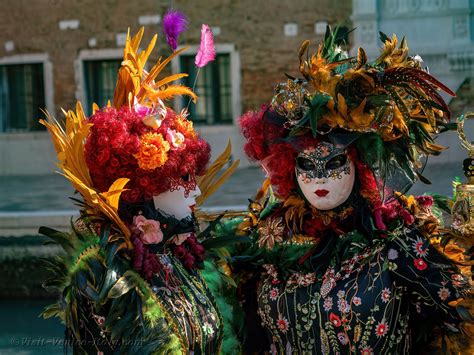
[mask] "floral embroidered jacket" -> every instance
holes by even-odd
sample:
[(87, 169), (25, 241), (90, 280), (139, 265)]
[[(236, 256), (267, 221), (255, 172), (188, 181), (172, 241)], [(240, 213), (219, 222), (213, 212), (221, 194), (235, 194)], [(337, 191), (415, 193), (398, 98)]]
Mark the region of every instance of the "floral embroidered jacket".
[[(271, 340), (273, 352), (282, 353), (290, 351), (297, 354), (318, 353), (398, 354), (410, 352), (414, 327), (421, 324), (439, 324), (451, 331), (457, 332), (460, 318), (455, 309), (447, 304), (461, 296), (465, 279), (416, 229), (405, 228), (395, 232), (383, 243), (365, 248), (355, 255), (341, 262), (339, 268), (329, 267), (320, 280), (312, 273), (295, 273), (286, 281), (281, 280), (274, 265), (265, 265), (258, 293), (258, 312)], [(340, 238), (351, 238), (349, 234)]]
[[(394, 221), (388, 230), (382, 233), (374, 228), (367, 215), (354, 213), (343, 221), (335, 221), (341, 230), (326, 230), (326, 238), (314, 238), (292, 232), (284, 218), (286, 210), (279, 203), (262, 212), (252, 229), (248, 228), (248, 222), (241, 222), (237, 229), (247, 228), (251, 242), (237, 253), (235, 269), (240, 273), (240, 296), (247, 319), (247, 337), (244, 341), (244, 349), (249, 352), (268, 352), (276, 354), (342, 354), (346, 353), (363, 354), (394, 354), (416, 352), (415, 348), (429, 341), (434, 326), (439, 326), (449, 335), (462, 334), (461, 317), (455, 305), (456, 301), (466, 295), (469, 289), (468, 282), (455, 265), (435, 247), (414, 223), (408, 226), (400, 220)], [(372, 234), (363, 228), (363, 223), (373, 229)], [(360, 216), (369, 222), (356, 224)], [(349, 232), (336, 233), (343, 229)]]

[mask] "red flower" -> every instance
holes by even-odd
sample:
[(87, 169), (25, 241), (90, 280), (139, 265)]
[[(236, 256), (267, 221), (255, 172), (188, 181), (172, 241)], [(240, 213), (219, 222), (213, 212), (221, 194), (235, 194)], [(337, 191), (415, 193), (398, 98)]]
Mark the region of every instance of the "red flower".
[(277, 321), (277, 323), (278, 329), (284, 333), (286, 333), (287, 332), (289, 327), (289, 323), (287, 319), (283, 317), (284, 318), (280, 317)]
[(110, 159), (110, 162), (109, 162), (112, 167), (118, 167), (119, 165), (119, 160), (116, 158), (114, 157)]
[(139, 178), (138, 183), (139, 181), (139, 185), (143, 187), (147, 187), (150, 183), (150, 180), (148, 176), (144, 176), (144, 177)]
[(386, 335), (388, 331), (388, 326), (385, 322), (384, 320), (377, 325), (376, 332), (376, 336), (379, 338)]
[(432, 196), (426, 195), (422, 195), (424, 196), (416, 196), (415, 198), (418, 203), (424, 207), (430, 207), (433, 205), (434, 201)]
[(192, 136), (186, 137), (186, 149), (176, 149), (169, 153), (166, 167), (149, 171), (140, 171), (135, 155), (141, 147), (143, 136), (152, 132), (166, 136), (168, 128), (178, 132), (176, 114), (169, 109), (162, 125), (158, 130), (153, 130), (142, 122), (144, 118), (126, 106), (118, 110), (114, 108), (105, 108), (97, 112), (89, 118), (89, 122), (93, 124), (85, 144), (85, 153), (86, 163), (89, 169), (94, 186), (100, 191), (107, 191), (110, 186), (117, 178), (126, 177), (131, 180), (127, 185), (127, 191), (122, 194), (123, 200), (129, 202), (141, 202), (145, 199), (150, 201), (153, 196), (168, 190), (170, 186), (170, 180), (175, 179), (187, 174), (195, 175), (203, 172), (210, 157), (210, 149), (207, 143), (192, 132)]
[(418, 270), (422, 271), (426, 269), (427, 267), (427, 263), (421, 258), (419, 258), (414, 260), (414, 265)]
[(339, 316), (333, 313), (330, 313), (329, 320), (330, 318), (330, 321), (335, 327), (339, 327), (341, 325), (341, 321)]

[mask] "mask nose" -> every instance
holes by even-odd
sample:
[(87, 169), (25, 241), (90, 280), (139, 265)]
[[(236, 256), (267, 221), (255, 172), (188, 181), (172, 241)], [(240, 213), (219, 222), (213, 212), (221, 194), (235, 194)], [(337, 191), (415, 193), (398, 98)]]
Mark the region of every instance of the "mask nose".
[(325, 178), (316, 178), (313, 180), (315, 184), (325, 184), (327, 181), (327, 179)]

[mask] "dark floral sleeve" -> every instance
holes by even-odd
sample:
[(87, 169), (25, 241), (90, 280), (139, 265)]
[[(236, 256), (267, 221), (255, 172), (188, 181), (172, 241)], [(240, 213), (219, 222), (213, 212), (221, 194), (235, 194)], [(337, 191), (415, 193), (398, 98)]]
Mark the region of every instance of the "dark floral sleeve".
[(410, 300), (415, 312), (414, 318), (419, 321), (434, 325), (440, 325), (450, 331), (458, 332), (461, 318), (456, 308), (449, 303), (466, 295), (469, 283), (459, 270), (447, 257), (443, 255), (416, 229), (406, 230), (388, 244), (386, 251), (386, 263), (393, 276), (394, 281), (403, 287)]

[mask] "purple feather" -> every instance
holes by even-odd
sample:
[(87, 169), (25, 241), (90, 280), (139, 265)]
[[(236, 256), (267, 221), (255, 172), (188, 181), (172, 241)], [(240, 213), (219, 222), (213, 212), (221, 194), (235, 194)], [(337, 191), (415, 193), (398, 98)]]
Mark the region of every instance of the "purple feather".
[(163, 19), (163, 29), (166, 36), (167, 41), (172, 50), (175, 51), (178, 45), (178, 38), (180, 34), (188, 28), (188, 21), (186, 17), (182, 12), (175, 10), (168, 10)]

